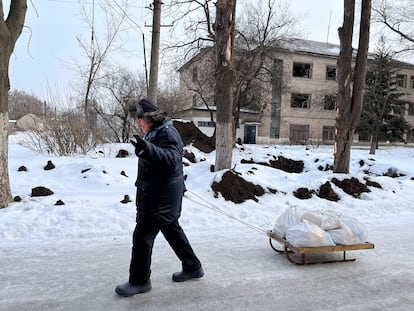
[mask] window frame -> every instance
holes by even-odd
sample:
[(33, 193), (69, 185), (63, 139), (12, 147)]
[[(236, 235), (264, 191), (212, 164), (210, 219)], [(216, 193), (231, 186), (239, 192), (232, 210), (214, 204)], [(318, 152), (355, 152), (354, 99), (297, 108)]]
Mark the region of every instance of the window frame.
[(414, 103), (410, 102), (408, 104), (408, 115), (414, 115)]
[[(324, 96), (324, 103), (323, 110), (330, 111), (336, 111), (337, 107), (337, 104), (338, 96), (336, 95), (329, 94)], [(333, 107), (334, 108), (330, 109), (327, 108), (328, 104), (332, 105), (332, 101), (333, 103)], [(330, 103), (329, 101), (328, 103), (328, 99), (331, 99)]]
[[(302, 78), (311, 79), (312, 77), (313, 65), (312, 63), (300, 62), (293, 62), (292, 67), (292, 76), (296, 78)], [(304, 67), (302, 68), (298, 68), (298, 66)]]
[(310, 125), (302, 124), (289, 124), (289, 140), (292, 141), (309, 141)]
[[(336, 81), (337, 77), (336, 70), (337, 72), (337, 68), (336, 66), (328, 65), (326, 67), (326, 80), (331, 81)], [(333, 75), (329, 73), (332, 71), (334, 71), (333, 77), (330, 75)]]
[(405, 88), (407, 87), (407, 75), (405, 74), (397, 74), (396, 77), (396, 82), (398, 87)]
[(335, 126), (323, 126), (322, 131), (322, 141), (334, 141), (335, 139)]
[[(291, 93), (291, 102), (290, 106), (291, 108), (302, 109), (310, 109), (311, 101), (311, 94), (297, 93)], [(307, 99), (299, 102), (303, 103), (301, 104), (299, 107), (299, 105), (295, 105), (295, 102), (298, 103), (297, 99), (299, 98), (297, 97), (307, 97)], [(303, 102), (304, 103), (306, 103), (306, 107), (304, 107)]]

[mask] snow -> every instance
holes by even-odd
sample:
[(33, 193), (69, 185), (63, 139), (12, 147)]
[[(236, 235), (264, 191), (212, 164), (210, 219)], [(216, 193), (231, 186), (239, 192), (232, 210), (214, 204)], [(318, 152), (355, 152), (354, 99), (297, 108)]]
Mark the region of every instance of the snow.
[[(185, 162), (186, 186), (189, 191), (185, 194), (180, 222), (201, 260), (207, 275), (199, 280), (182, 284), (172, 284), (171, 273), (180, 269), (180, 264), (162, 236), (158, 236), (154, 249), (152, 271), (153, 290), (145, 295), (137, 295), (130, 299), (118, 299), (113, 292), (115, 285), (126, 280), (130, 256), (131, 236), (135, 223), (135, 182), (137, 167), (137, 157), (116, 158), (117, 151), (122, 148), (132, 152), (130, 144), (105, 145), (86, 156), (73, 156), (61, 157), (35, 153), (20, 145), (21, 134), (9, 136), (9, 170), (12, 194), (22, 197), (22, 202), (14, 202), (7, 208), (0, 210), (0, 252), (2, 289), (0, 293), (0, 310), (135, 310), (138, 304), (146, 310), (182, 310), (184, 305), (190, 310), (262, 310), (279, 307), (284, 310), (379, 310), (406, 310), (414, 308), (413, 253), (412, 249), (414, 213), (414, 147), (382, 147), (373, 155), (369, 155), (367, 148), (352, 148), (350, 174), (335, 174), (330, 171), (320, 171), (318, 167), (333, 164), (333, 148), (329, 146), (311, 146), (247, 145), (235, 147), (233, 158), (234, 168), (245, 180), (279, 191), (274, 194), (268, 191), (256, 201), (250, 200), (238, 205), (226, 200), (219, 194), (216, 198), (210, 186), (213, 181), (220, 181), (223, 172), (210, 172), (215, 153), (205, 154), (190, 146), (186, 147), (197, 156), (198, 163)], [(375, 243), (375, 249), (351, 252), (348, 256), (357, 258), (356, 262), (324, 265), (294, 266), (270, 248), (264, 231), (272, 228), (277, 217), (283, 213), (287, 206), (325, 210), (334, 210), (342, 215), (355, 217), (369, 228), (368, 241)], [(293, 191), (300, 187), (315, 189), (335, 176), (339, 179), (354, 177), (362, 182), (370, 171), (369, 179), (382, 185), (382, 189), (370, 187), (371, 192), (362, 194), (360, 198), (354, 198), (332, 184), (333, 189), (341, 197), (337, 203), (313, 195), (311, 199), (301, 200), (293, 196)], [(304, 173), (290, 173), (257, 164), (241, 164), (240, 160), (266, 161), (280, 155), (295, 160), (305, 161)], [(55, 194), (45, 197), (31, 197), (31, 189), (37, 186), (49, 187)], [(383, 176), (391, 167), (402, 176), (395, 178)], [(47, 171), (43, 169), (49, 159), (57, 168)], [(128, 194), (132, 201), (124, 205), (121, 201)], [(21, 165), (27, 166), (27, 172), (18, 172)], [(66, 205), (54, 205), (60, 198)]]

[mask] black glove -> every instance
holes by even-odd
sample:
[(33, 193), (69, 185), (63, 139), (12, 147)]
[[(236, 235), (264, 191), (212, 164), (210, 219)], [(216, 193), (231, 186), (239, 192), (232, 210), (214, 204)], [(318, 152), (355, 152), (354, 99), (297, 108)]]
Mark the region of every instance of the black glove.
[(137, 141), (135, 141), (131, 139), (130, 142), (135, 148), (135, 154), (138, 156), (140, 156), (143, 152), (144, 151), (146, 146), (146, 142), (141, 138), (137, 135), (133, 135), (136, 140)]

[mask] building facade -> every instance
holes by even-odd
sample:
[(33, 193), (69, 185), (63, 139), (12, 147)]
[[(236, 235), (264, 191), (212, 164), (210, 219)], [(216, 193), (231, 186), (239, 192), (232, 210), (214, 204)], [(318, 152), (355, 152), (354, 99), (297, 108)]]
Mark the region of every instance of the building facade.
[[(260, 97), (262, 102), (259, 109), (241, 109), (239, 116), (240, 120), (237, 130), (237, 138), (244, 143), (278, 144), (283, 143), (332, 143), (334, 140), (337, 90), (336, 69), (339, 52), (339, 45), (305, 40), (294, 40), (282, 48), (273, 48), (266, 59), (267, 78), (261, 79), (263, 86)], [(208, 48), (203, 50), (192, 59), (179, 69), (180, 77), (180, 92), (185, 104), (179, 117), (190, 119), (207, 135), (211, 135), (214, 130), (215, 110), (213, 93), (214, 95), (214, 50)], [(405, 120), (411, 124), (411, 129), (405, 136), (406, 142), (414, 142), (414, 65), (399, 62), (397, 78), (400, 91), (404, 93), (406, 103)], [(359, 137), (356, 133), (354, 140), (358, 141)]]

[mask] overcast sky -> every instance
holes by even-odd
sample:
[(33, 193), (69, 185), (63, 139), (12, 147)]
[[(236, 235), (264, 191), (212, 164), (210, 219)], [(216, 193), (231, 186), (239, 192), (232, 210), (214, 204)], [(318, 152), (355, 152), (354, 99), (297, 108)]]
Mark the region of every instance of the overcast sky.
[[(10, 69), (10, 76), (12, 89), (19, 89), (38, 96), (42, 99), (47, 99), (48, 89), (53, 93), (65, 92), (70, 83), (75, 83), (76, 77), (73, 66), (73, 59), (81, 59), (82, 53), (76, 38), (80, 36), (87, 40), (90, 36), (90, 32), (82, 22), (81, 11), (82, 3), (87, 9), (92, 10), (93, 0), (38, 0), (29, 1), (25, 24), (26, 28), (16, 44), (15, 51), (11, 58)], [(299, 28), (303, 30), (302, 37), (312, 40), (335, 43), (339, 43), (336, 30), (342, 21), (343, 0), (285, 0), (294, 14), (302, 16)], [(142, 34), (136, 28), (128, 33), (123, 37), (128, 43), (125, 49), (131, 52), (122, 56), (126, 59), (129, 69), (138, 72), (143, 72), (143, 53)], [(152, 24), (152, 12), (144, 7), (150, 4), (151, 0), (136, 1), (128, 10), (129, 17), (140, 26), (145, 35), (147, 56), (150, 52), (150, 28), (144, 26)], [(3, 1), (5, 13), (7, 15), (10, 0)], [(101, 0), (95, 0), (96, 8)], [(99, 16), (94, 23), (99, 24)], [(129, 19), (129, 25), (132, 29), (132, 23)], [(138, 51), (135, 55), (131, 51)]]

